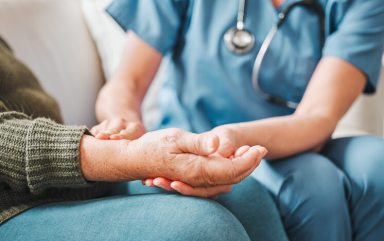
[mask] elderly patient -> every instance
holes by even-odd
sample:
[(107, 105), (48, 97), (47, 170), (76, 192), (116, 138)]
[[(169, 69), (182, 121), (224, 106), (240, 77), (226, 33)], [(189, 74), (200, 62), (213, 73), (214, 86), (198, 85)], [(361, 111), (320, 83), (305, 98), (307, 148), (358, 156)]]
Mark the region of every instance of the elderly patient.
[[(247, 179), (217, 201), (181, 196), (171, 193), (163, 193), (143, 195), (132, 195), (129, 190), (120, 186), (117, 182), (143, 179), (160, 176), (173, 180), (178, 180), (206, 191), (206, 196), (210, 196), (208, 192), (219, 193), (215, 188), (224, 188), (243, 179), (251, 173), (266, 153), (265, 148), (244, 146), (238, 149), (231, 158), (226, 159), (214, 154), (219, 144), (219, 138), (212, 134), (193, 134), (174, 129), (151, 132), (134, 141), (111, 141), (94, 139), (85, 127), (59, 125), (61, 119), (56, 102), (44, 92), (31, 72), (15, 58), (7, 44), (0, 38), (0, 240), (189, 240), (286, 240), (278, 215), (268, 194), (253, 180)], [(210, 184), (223, 184), (217, 187), (210, 187)], [(239, 220), (236, 215), (244, 217)]]

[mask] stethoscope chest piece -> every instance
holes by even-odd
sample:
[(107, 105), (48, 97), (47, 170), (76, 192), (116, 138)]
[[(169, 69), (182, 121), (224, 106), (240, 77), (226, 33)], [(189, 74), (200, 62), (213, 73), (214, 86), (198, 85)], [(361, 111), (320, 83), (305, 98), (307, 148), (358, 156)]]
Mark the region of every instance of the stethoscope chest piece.
[(232, 52), (239, 55), (249, 53), (254, 46), (255, 44), (255, 38), (253, 34), (247, 30), (243, 29), (239, 29), (238, 27), (235, 27), (231, 28), (225, 33), (224, 37), (224, 41), (226, 45), (227, 48)]

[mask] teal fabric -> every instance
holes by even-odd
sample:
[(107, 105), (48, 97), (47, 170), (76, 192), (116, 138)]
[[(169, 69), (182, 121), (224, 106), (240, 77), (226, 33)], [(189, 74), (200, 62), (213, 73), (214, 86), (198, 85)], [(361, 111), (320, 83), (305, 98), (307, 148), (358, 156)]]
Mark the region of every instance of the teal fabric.
[(94, 241), (109, 240), (128, 240), (132, 241), (153, 240), (194, 240), (241, 241), (245, 240), (266, 241), (288, 241), (278, 214), (271, 197), (264, 188), (252, 178), (248, 178), (240, 184), (236, 185), (230, 193), (224, 195), (217, 200), (202, 199), (182, 196), (160, 190), (156, 188), (143, 187), (140, 181), (121, 184), (110, 192), (107, 197), (85, 201), (57, 203), (39, 206), (18, 215), (1, 226), (0, 231), (0, 240), (5, 241), (16, 241), (20, 240), (41, 241), (61, 240), (69, 241), (90, 240)]
[(384, 168), (384, 139), (368, 136), (336, 139), (329, 141), (321, 153), (307, 152), (273, 162), (263, 162), (253, 174), (256, 179), (267, 187), (275, 199), (289, 239), (293, 241), (309, 240), (314, 241), (375, 241), (382, 240), (384, 236), (384, 184), (382, 172)]
[[(257, 53), (266, 35), (277, 20), (278, 12), (295, 0), (286, 0), (279, 9), (275, 9), (270, 1), (248, 1), (245, 20), (245, 27), (255, 34), (256, 44), (251, 53), (240, 56), (232, 54), (226, 47), (223, 40), (224, 33), (236, 24), (238, 1), (204, 0), (114, 0), (107, 10), (116, 21), (126, 30), (131, 29), (143, 40), (163, 54), (165, 69), (160, 77), (164, 82), (159, 101), (162, 107), (161, 121), (157, 128), (170, 127), (179, 127), (196, 132), (203, 132), (222, 124), (255, 120), (275, 116), (290, 114), (292, 110), (269, 103), (255, 93), (251, 83), (252, 68)], [(384, 40), (384, 5), (382, 0), (319, 0), (325, 12), (326, 42), (323, 51), (320, 45), (318, 16), (303, 8), (295, 9), (274, 39), (263, 63), (260, 75), (260, 86), (269, 94), (296, 102), (300, 101), (316, 66), (322, 56), (333, 56), (346, 60), (363, 71), (369, 79), (365, 89), (367, 93), (373, 92), (378, 81)]]

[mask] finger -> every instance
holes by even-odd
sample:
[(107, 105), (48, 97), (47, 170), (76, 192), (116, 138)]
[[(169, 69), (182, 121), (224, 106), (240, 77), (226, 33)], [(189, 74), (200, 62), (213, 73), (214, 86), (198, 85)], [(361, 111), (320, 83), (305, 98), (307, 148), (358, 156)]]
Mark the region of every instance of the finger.
[(255, 168), (259, 165), (262, 159), (267, 153), (267, 149), (263, 147), (259, 146), (254, 146), (252, 147), (251, 147), (245, 152), (240, 156), (233, 159), (233, 161), (236, 167), (238, 167), (238, 171), (237, 169), (238, 175), (240, 181), (252, 173)]
[(230, 185), (224, 185), (206, 188), (207, 187), (193, 187), (189, 185), (179, 181), (175, 181), (171, 183), (171, 187), (176, 191), (184, 195), (191, 196), (209, 198), (218, 196), (219, 194), (226, 193), (230, 191), (232, 186)]
[(106, 135), (112, 135), (117, 134), (121, 131), (119, 129), (111, 128), (113, 129), (108, 129), (101, 132)]
[(149, 178), (150, 179), (146, 179), (142, 181), (143, 185), (147, 186), (148, 187), (154, 187), (155, 185), (153, 183), (153, 179)]
[(120, 134), (112, 134), (114, 135), (110, 135), (109, 138), (112, 140), (121, 140), (126, 139), (128, 138), (124, 138), (126, 137)]
[(217, 196), (221, 194), (230, 192), (232, 188), (232, 185), (222, 185), (210, 187), (193, 187), (185, 183), (179, 181), (175, 181), (171, 183), (171, 187), (175, 190), (184, 195), (195, 196), (201, 197), (212, 198)]
[(250, 149), (250, 146), (241, 146), (241, 147), (237, 149), (233, 157), (237, 157), (241, 156)]
[(220, 144), (218, 150), (219, 155), (223, 157), (227, 158), (234, 154), (236, 150), (235, 151), (235, 147), (232, 142), (232, 141), (227, 138), (221, 138), (220, 140)]
[(141, 123), (134, 122), (130, 122), (126, 124), (126, 128), (121, 130), (117, 133), (111, 135), (110, 138), (112, 140), (120, 140), (124, 139), (129, 140), (134, 140), (139, 138), (146, 133), (146, 129), (144, 127)]
[(174, 191), (174, 190), (171, 186), (171, 181), (168, 180), (164, 178), (160, 177), (158, 178), (156, 178), (153, 180), (153, 184), (156, 186), (168, 191)]
[(98, 134), (103, 130), (105, 129), (106, 121), (104, 121), (99, 124), (93, 127), (92, 127), (90, 131), (92, 135), (96, 136)]
[(107, 123), (105, 130), (112, 132), (110, 133), (112, 134), (116, 134), (120, 132), (122, 130), (126, 128), (127, 124), (128, 121), (122, 118), (115, 118), (111, 120)]
[(113, 134), (117, 132), (117, 130), (115, 129), (111, 129), (113, 130), (105, 130), (101, 131), (95, 136), (97, 139), (106, 140), (110, 140), (112, 135), (115, 135)]
[(94, 136), (95, 136), (100, 132), (100, 128), (97, 126), (95, 126), (90, 129), (90, 133)]
[(137, 139), (143, 135), (144, 133), (145, 135), (145, 129), (141, 128), (137, 127), (139, 128), (133, 129), (135, 128), (128, 128), (124, 130), (121, 130), (120, 133), (116, 134), (111, 136), (111, 139), (122, 139), (133, 140)]
[(136, 139), (140, 137), (146, 133), (146, 130), (143, 124), (138, 122), (130, 122), (124, 130), (122, 130), (120, 134), (127, 136), (132, 139)]
[(110, 136), (110, 139), (113, 140), (124, 140), (122, 139), (129, 140), (134, 140), (140, 137), (142, 135), (140, 135), (136, 133), (130, 133), (127, 131), (122, 131), (118, 134), (114, 134)]
[(205, 171), (206, 181), (211, 185), (217, 185), (232, 184), (240, 182), (245, 176), (245, 174), (252, 172), (256, 168), (260, 162), (262, 158), (266, 153), (266, 148), (259, 146), (250, 147), (250, 148), (240, 156), (236, 157), (232, 159), (220, 158), (211, 158), (205, 165), (203, 169)]
[(108, 135), (106, 135), (102, 133), (99, 133), (96, 135), (95, 136), (96, 139), (105, 140), (109, 140), (110, 138), (110, 136)]
[[(257, 162), (255, 162), (254, 167), (253, 165), (250, 169), (239, 176), (239, 180), (243, 180), (244, 179), (251, 174), (258, 165), (259, 165), (262, 158), (259, 158)], [(247, 151), (252, 147), (246, 146), (241, 146), (236, 152), (237, 155), (234, 157), (239, 157), (243, 155)]]
[(219, 139), (217, 135), (212, 133), (194, 134), (185, 132), (182, 136), (181, 135), (178, 139), (178, 146), (182, 152), (190, 153), (198, 155), (206, 156), (216, 152), (219, 146)]

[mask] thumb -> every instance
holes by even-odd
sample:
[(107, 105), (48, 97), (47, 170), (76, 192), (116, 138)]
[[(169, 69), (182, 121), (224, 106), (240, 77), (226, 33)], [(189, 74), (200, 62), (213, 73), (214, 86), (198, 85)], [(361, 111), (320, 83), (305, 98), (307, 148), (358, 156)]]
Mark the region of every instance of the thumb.
[(220, 139), (220, 144), (217, 151), (219, 155), (225, 158), (229, 158), (230, 156), (234, 155), (236, 150), (234, 145), (232, 142), (232, 141), (225, 137), (221, 138)]
[(187, 153), (189, 153), (197, 155), (206, 156), (216, 152), (219, 146), (219, 139), (217, 135), (212, 133), (206, 132), (208, 133), (198, 134), (186, 133), (185, 135), (181, 136), (178, 140), (178, 146), (181, 151)]

